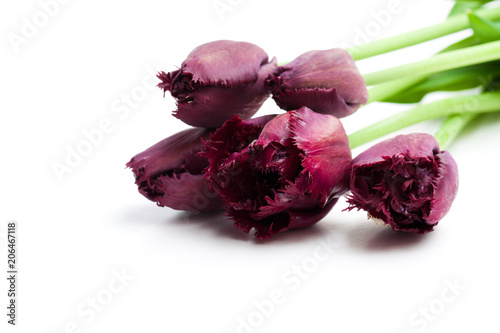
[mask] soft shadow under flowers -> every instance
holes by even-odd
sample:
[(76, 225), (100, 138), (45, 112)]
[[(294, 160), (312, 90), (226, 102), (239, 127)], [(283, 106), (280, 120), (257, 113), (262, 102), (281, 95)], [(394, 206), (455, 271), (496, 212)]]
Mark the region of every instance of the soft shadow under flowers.
[(422, 244), (429, 240), (433, 235), (433, 233), (423, 235), (392, 230), (390, 227), (383, 227), (375, 224), (370, 221), (362, 221), (364, 222), (345, 225), (342, 231), (350, 241), (350, 246), (355, 249), (365, 252), (372, 252), (397, 250), (414, 247)]
[(184, 225), (198, 229), (202, 228), (206, 230), (211, 230), (212, 235), (219, 237), (220, 236), (236, 240), (250, 242), (263, 245), (267, 244), (290, 243), (294, 243), (304, 241), (313, 238), (319, 238), (328, 234), (328, 231), (324, 225), (314, 225), (303, 229), (291, 230), (288, 232), (274, 235), (272, 239), (262, 240), (255, 237), (255, 232), (245, 233), (233, 226), (234, 222), (227, 217), (224, 212), (180, 212), (172, 222), (179, 224)]
[(291, 230), (288, 232), (274, 235), (272, 239), (260, 240), (255, 237), (254, 233), (247, 234), (234, 227), (232, 221), (222, 212), (199, 213), (187, 212), (181, 212), (171, 222), (199, 230), (202, 229), (207, 232), (216, 237), (223, 237), (239, 241), (250, 242), (264, 246), (265, 245), (287, 244), (307, 241), (313, 239), (319, 239), (331, 236), (339, 237), (345, 240), (345, 246), (354, 250), (359, 250), (365, 252), (372, 252), (396, 250), (414, 247), (422, 244), (429, 240), (433, 235), (432, 233), (424, 235), (394, 231), (390, 228), (376, 225), (368, 221), (362, 221), (350, 223), (343, 221), (339, 221), (339, 216), (334, 220), (326, 219), (319, 223), (303, 229)]

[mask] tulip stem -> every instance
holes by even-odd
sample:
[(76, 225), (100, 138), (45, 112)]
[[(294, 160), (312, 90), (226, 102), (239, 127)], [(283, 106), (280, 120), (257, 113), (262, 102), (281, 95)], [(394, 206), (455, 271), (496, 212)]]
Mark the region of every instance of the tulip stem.
[(368, 86), (402, 78), (408, 78), (418, 76), (428, 75), (443, 71), (462, 67), (486, 62), (500, 59), (500, 40), (492, 42), (440, 54), (438, 54), (430, 58), (412, 63), (375, 72), (364, 75), (365, 81)]
[[(359, 60), (393, 51), (434, 39), (470, 28), (468, 13), (454, 15), (450, 17), (444, 22), (431, 26), (417, 30), (386, 38), (374, 41), (361, 45), (348, 48), (347, 51), (352, 55), (355, 60)], [(500, 19), (500, 7), (486, 9), (488, 8), (479, 9), (473, 13), (483, 18), (494, 20)]]
[(440, 149), (444, 150), (448, 148), (448, 147), (457, 136), (461, 132), (463, 128), (479, 115), (478, 113), (464, 113), (462, 114), (456, 114), (448, 116), (444, 121), (434, 136), (440, 145)]
[(478, 95), (454, 97), (426, 104), (422, 104), (360, 130), (349, 135), (350, 147), (353, 149), (366, 143), (396, 131), (420, 122), (436, 118), (445, 117), (455, 114), (469, 114), (500, 111), (500, 92), (487, 92)]

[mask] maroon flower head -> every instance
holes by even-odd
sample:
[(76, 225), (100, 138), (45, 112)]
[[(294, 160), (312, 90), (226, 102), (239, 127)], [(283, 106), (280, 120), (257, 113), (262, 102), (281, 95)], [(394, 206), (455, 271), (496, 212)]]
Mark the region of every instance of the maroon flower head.
[(191, 128), (173, 135), (159, 142), (143, 152), (136, 155), (127, 163), (127, 167), (131, 168), (135, 176), (136, 182), (140, 193), (150, 200), (155, 202), (160, 206), (166, 206), (177, 210), (200, 211), (209, 211), (222, 210), (223, 203), (214, 191), (210, 190), (202, 170), (208, 166), (208, 159), (197, 155), (203, 147), (202, 139), (209, 139), (211, 131), (199, 128)]
[(362, 153), (353, 160), (350, 183), (351, 189), (351, 194), (348, 199), (349, 205), (349, 210), (354, 208), (366, 210), (369, 216), (379, 223), (387, 225), (397, 230), (419, 233), (421, 234), (432, 231), (437, 224), (446, 214), (449, 210), (458, 190), (458, 171), (456, 163), (450, 154), (446, 151), (440, 151), (438, 143), (432, 135), (421, 133), (415, 133), (406, 135), (400, 135), (377, 144)]
[(339, 120), (333, 116), (317, 114), (305, 106), (297, 110), (280, 115), (271, 120), (263, 127), (246, 125), (252, 120), (243, 121), (237, 118), (231, 119), (205, 143), (205, 154), (210, 162), (206, 175), (213, 187), (225, 202), (228, 214), (235, 222), (235, 226), (248, 233), (254, 227), (258, 239), (268, 238), (281, 231), (310, 226), (325, 216), (348, 188), (351, 154), (346, 134)]
[(366, 104), (368, 100), (368, 93), (364, 79), (358, 70), (353, 59), (349, 53), (341, 48), (319, 51), (311, 51), (303, 54), (288, 64), (279, 67), (266, 79), (265, 83), (279, 107), (285, 110), (293, 110), (305, 106), (319, 113), (330, 114), (340, 118), (347, 116), (355, 112), (361, 104)]
[(191, 52), (182, 64), (180, 69), (169, 73), (161, 72), (157, 76), (162, 81), (158, 86), (165, 91), (169, 91), (176, 100), (178, 109), (173, 113), (175, 117), (190, 125), (199, 127), (212, 128), (220, 127), (225, 121), (235, 115), (245, 119), (249, 118), (257, 112), (269, 95), (264, 85), (264, 80), (277, 66), (276, 58), (268, 63), (268, 56), (264, 50), (252, 43), (221, 40), (200, 45)]

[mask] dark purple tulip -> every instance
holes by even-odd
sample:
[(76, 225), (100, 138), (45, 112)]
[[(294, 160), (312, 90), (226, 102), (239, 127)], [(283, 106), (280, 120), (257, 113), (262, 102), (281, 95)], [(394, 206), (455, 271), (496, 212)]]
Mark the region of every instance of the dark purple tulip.
[(320, 51), (312, 51), (305, 53), (286, 65), (278, 67), (269, 77), (266, 81), (266, 85), (271, 93), (273, 98), (280, 108), (287, 110), (294, 110), (304, 106), (320, 113), (333, 115), (339, 118), (345, 117), (355, 112), (361, 104), (366, 104), (368, 100), (368, 93), (364, 79), (358, 70), (352, 57), (348, 52), (342, 49), (332, 49)]
[[(243, 121), (238, 118), (232, 118), (206, 142), (206, 154), (209, 158), (210, 162), (206, 175), (213, 187), (225, 202), (228, 214), (235, 222), (235, 226), (248, 233), (253, 227), (256, 231), (255, 236), (260, 239), (268, 238), (275, 234), (286, 230), (307, 227), (319, 221), (330, 211), (340, 196), (348, 190), (351, 155), (347, 137), (341, 123), (336, 117), (316, 113), (305, 107), (282, 114), (267, 123), (265, 127), (252, 130), (246, 125), (249, 120)], [(242, 136), (242, 140), (234, 136)]]
[(210, 190), (202, 170), (208, 166), (208, 159), (197, 155), (203, 147), (202, 139), (209, 139), (211, 131), (199, 128), (191, 128), (173, 135), (159, 142), (143, 152), (136, 155), (127, 163), (127, 167), (131, 168), (135, 176), (136, 182), (140, 193), (150, 200), (155, 202), (160, 206), (166, 206), (177, 210), (200, 211), (209, 211), (222, 210), (223, 203), (214, 191)]
[(175, 117), (192, 126), (211, 128), (220, 127), (223, 123), (234, 115), (238, 115), (241, 119), (247, 119), (254, 115), (269, 96), (264, 84), (265, 78), (278, 66), (275, 57), (268, 63), (268, 56), (264, 50), (252, 43), (221, 40), (200, 45), (191, 52), (182, 64), (180, 69), (169, 73), (162, 72), (157, 75), (163, 81), (159, 85), (165, 92), (169, 91), (176, 100), (178, 109), (173, 113)]
[(421, 234), (432, 231), (434, 227), (446, 214), (449, 210), (458, 190), (458, 171), (456, 163), (450, 154), (446, 151), (440, 151), (438, 143), (432, 135), (420, 133), (414, 133), (406, 135), (400, 135), (377, 144), (362, 153), (353, 160), (351, 175), (351, 194), (348, 199), (350, 209), (356, 208), (367, 211), (369, 217), (374, 219), (378, 223), (385, 224), (397, 230), (419, 233)]

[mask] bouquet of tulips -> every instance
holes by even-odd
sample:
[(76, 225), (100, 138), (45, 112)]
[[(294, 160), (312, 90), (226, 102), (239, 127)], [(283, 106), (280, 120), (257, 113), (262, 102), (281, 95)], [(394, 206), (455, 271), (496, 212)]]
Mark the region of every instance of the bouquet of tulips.
[[(378, 224), (390, 226), (394, 230), (423, 234), (432, 231), (449, 210), (458, 191), (458, 167), (451, 154), (444, 150), (467, 123), (480, 113), (500, 111), (500, 21), (500, 7), (484, 5), (489, 1), (457, 2), (447, 20), (434, 26), (344, 50), (335, 49), (306, 52), (290, 62), (278, 65), (276, 58), (270, 59), (263, 49), (251, 43), (222, 40), (200, 45), (189, 54), (177, 71), (158, 73), (160, 88), (174, 97), (178, 106), (173, 116), (194, 127), (170, 136), (134, 157), (127, 164), (133, 171), (140, 194), (160, 205), (180, 210), (201, 211), (224, 210), (238, 228), (248, 233), (253, 229), (257, 238), (264, 239), (282, 231), (307, 227), (320, 221), (344, 195), (349, 205), (346, 210), (362, 209)], [(465, 29), (472, 29), (473, 35), (444, 49), (434, 56), (421, 61), (362, 75), (356, 67), (356, 61), (420, 43)], [(347, 136), (340, 119), (352, 115), (363, 105), (376, 101), (395, 103), (418, 103), (429, 93), (437, 91), (461, 91), (481, 87), (481, 93), (473, 95), (461, 93), (454, 97), (417, 106)], [(374, 145), (352, 159), (351, 149), (413, 124), (435, 118), (445, 118), (436, 135), (417, 133), (399, 135)], [(277, 114), (251, 118), (270, 96), (279, 108)]]

